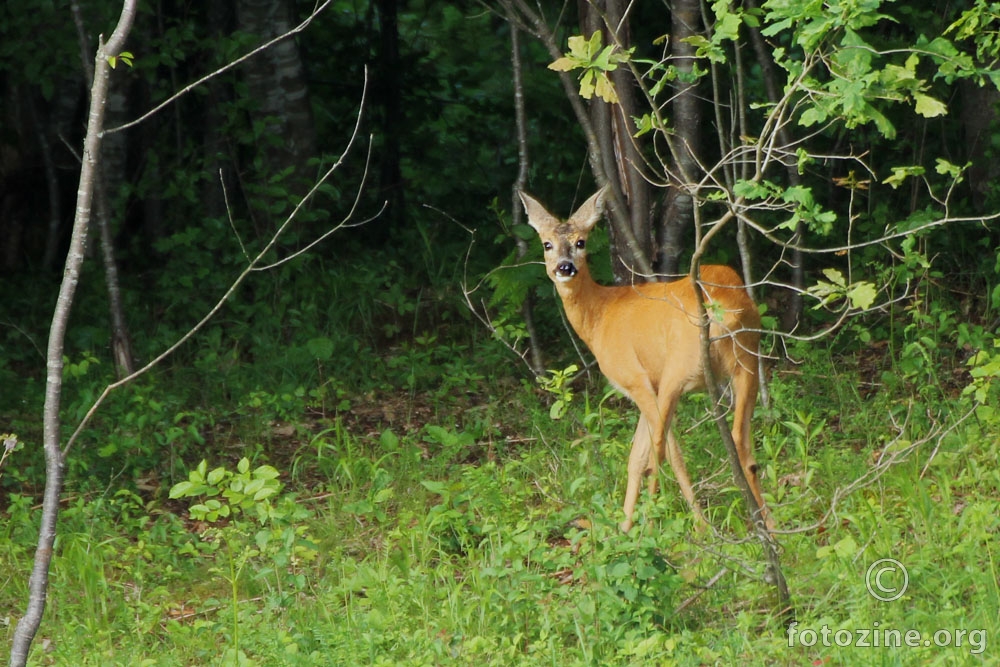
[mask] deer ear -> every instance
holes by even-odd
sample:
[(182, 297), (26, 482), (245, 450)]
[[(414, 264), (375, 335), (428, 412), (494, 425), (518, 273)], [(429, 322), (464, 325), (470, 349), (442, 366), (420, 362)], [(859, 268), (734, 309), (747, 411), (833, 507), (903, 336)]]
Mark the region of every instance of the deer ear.
[(558, 225), (559, 221), (546, 210), (541, 203), (536, 200), (526, 193), (519, 190), (518, 194), (523, 204), (528, 217), (528, 224), (538, 232), (541, 233)]
[(569, 219), (570, 224), (582, 231), (587, 232), (594, 227), (601, 217), (603, 213), (605, 197), (609, 187), (605, 185), (580, 206), (574, 214)]

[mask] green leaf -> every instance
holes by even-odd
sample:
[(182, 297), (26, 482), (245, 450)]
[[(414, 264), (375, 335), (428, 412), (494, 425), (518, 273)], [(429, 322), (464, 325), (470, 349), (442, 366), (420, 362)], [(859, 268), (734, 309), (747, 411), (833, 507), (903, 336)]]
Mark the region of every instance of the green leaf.
[(680, 40), (684, 43), (694, 46), (696, 49), (701, 50), (705, 49), (711, 46), (711, 42), (703, 35), (694, 35)]
[(849, 558), (854, 556), (858, 551), (858, 545), (851, 535), (847, 535), (832, 546), (837, 555), (843, 558)]
[(169, 492), (169, 498), (176, 499), (186, 496), (191, 489), (196, 485), (189, 481), (182, 481), (174, 485)]
[(253, 475), (254, 479), (270, 480), (278, 478), (280, 474), (278, 470), (272, 466), (268, 465), (262, 465), (254, 470)]
[(189, 511), (190, 515), (195, 518), (202, 518), (211, 511), (209, 509), (205, 504), (197, 504), (190, 506)]
[(252, 495), (256, 493), (260, 490), (264, 488), (268, 480), (260, 478), (256, 478), (248, 482), (243, 492), (247, 495)]
[(806, 109), (799, 118), (799, 124), (805, 127), (810, 127), (815, 124), (821, 123), (825, 121), (827, 117), (826, 112), (814, 106)]
[(596, 82), (595, 91), (598, 96), (605, 101), (612, 104), (618, 103), (619, 99), (612, 83), (607, 75), (603, 72), (596, 75)]
[(833, 285), (840, 287), (846, 287), (846, 281), (841, 271), (837, 269), (829, 268), (821, 270), (822, 272)]
[(579, 67), (583, 66), (581, 62), (572, 58), (564, 56), (549, 64), (547, 68), (556, 71), (570, 71)]
[(602, 33), (599, 31), (595, 31), (591, 36), (587, 44), (587, 49), (586, 58), (588, 62), (593, 62), (600, 50), (602, 45)]
[(609, 45), (602, 50), (596, 58), (592, 61), (591, 65), (599, 69), (607, 71), (612, 71), (618, 67), (611, 62), (611, 55), (615, 48), (614, 45)]
[(954, 179), (959, 179), (964, 169), (964, 168), (954, 164), (942, 158), (937, 158), (935, 170), (939, 174), (949, 176)]
[(780, 187), (771, 182), (764, 180), (759, 181), (751, 180), (740, 180), (735, 183), (734, 188), (734, 194), (740, 197), (750, 200), (764, 200), (777, 195), (780, 191)]
[(847, 295), (851, 302), (853, 307), (863, 310), (869, 309), (874, 302), (877, 295), (877, 291), (873, 283), (865, 281), (856, 284), (849, 290)]
[(928, 118), (947, 115), (947, 106), (942, 102), (926, 94), (915, 92), (914, 95), (916, 112), (921, 115)]
[(391, 430), (387, 429), (381, 433), (379, 440), (380, 444), (382, 450), (391, 452), (399, 449), (399, 438)]
[(334, 351), (334, 343), (329, 337), (318, 337), (307, 340), (306, 348), (311, 355), (316, 359), (320, 361), (327, 361), (332, 358)]
[(588, 62), (590, 60), (587, 47), (588, 41), (581, 35), (575, 35), (568, 38), (568, 44), (571, 56), (578, 60)]
[(217, 486), (224, 478), (227, 471), (222, 467), (217, 467), (208, 473), (206, 480), (206, 483), (210, 486)]
[(580, 95), (585, 99), (591, 99), (593, 96), (595, 88), (594, 81), (594, 71), (589, 69), (583, 75), (580, 84)]
[(869, 107), (869, 113), (873, 122), (875, 123), (876, 127), (883, 136), (888, 139), (894, 139), (896, 135), (896, 130), (892, 123), (881, 113), (874, 109), (874, 107)]
[(253, 501), (258, 502), (267, 499), (276, 495), (280, 490), (270, 486), (265, 486), (253, 493)]
[(925, 173), (925, 169), (920, 166), (907, 166), (903, 167), (892, 167), (892, 175), (887, 178), (882, 182), (896, 189), (909, 177), (914, 176), (921, 176)]
[(420, 484), (432, 493), (443, 496), (447, 496), (447, 487), (445, 483), (437, 481), (427, 480), (423, 480)]
[[(739, 36), (739, 28), (742, 23), (741, 16), (734, 13), (727, 12), (715, 23), (713, 38), (717, 40), (725, 40), (736, 41)], [(722, 7), (727, 5), (718, 5)]]

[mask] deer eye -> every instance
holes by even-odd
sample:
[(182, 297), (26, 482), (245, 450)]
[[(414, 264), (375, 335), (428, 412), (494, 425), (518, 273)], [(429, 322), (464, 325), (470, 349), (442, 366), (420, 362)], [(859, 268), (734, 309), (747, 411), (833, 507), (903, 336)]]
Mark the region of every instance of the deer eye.
[(543, 242), (543, 247), (545, 251), (549, 251), (553, 249), (553, 244), (550, 242), (545, 241), (547, 242)]
[(578, 249), (584, 249), (586, 244), (586, 242), (584, 239), (580, 239), (576, 241), (575, 246)]

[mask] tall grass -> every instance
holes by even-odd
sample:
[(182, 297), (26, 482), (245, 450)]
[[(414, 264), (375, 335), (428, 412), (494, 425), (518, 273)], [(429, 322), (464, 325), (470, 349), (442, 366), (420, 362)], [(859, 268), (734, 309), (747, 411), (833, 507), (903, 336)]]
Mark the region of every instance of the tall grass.
[[(998, 658), (1000, 487), (997, 438), (973, 420), (917, 448), (874, 481), (831, 503), (831, 498), (870, 471), (891, 439), (919, 442), (941, 417), (904, 420), (927, 406), (905, 406), (877, 396), (864, 400), (851, 387), (857, 378), (819, 360), (792, 376), (778, 377), (772, 384), (773, 407), (757, 413), (756, 438), (778, 524), (791, 531), (778, 537), (798, 623), (787, 631), (776, 614), (758, 551), (745, 535), (738, 494), (731, 488), (711, 424), (681, 430), (691, 469), (718, 534), (695, 532), (668, 472), (658, 498), (642, 497), (636, 527), (626, 536), (617, 531), (632, 412), (622, 401), (578, 396), (562, 420), (553, 422), (541, 397), (529, 388), (509, 387), (473, 418), (443, 407), (433, 423), (388, 427), (367, 433), (348, 428), (348, 412), (319, 428), (303, 414), (282, 470), (285, 487), (273, 506), (299, 508), (276, 519), (247, 514), (214, 521), (192, 521), (185, 506), (158, 493), (81, 487), (63, 510), (45, 624), (32, 656), (33, 664), (134, 665), (249, 664), (267, 665), (406, 664), (574, 665), (609, 664), (949, 665), (994, 663)], [(16, 498), (8, 505), (3, 545), (2, 630), (9, 637), (26, 594), (36, 509)], [(866, 569), (878, 558), (894, 558), (906, 567), (910, 582), (901, 600), (881, 603), (866, 588)], [(864, 633), (917, 631), (918, 646), (862, 648)], [(695, 423), (705, 407), (694, 400), (686, 405), (678, 425)], [(823, 391), (803, 389), (808, 377), (823, 377)], [(233, 466), (224, 456), (208, 465)]]

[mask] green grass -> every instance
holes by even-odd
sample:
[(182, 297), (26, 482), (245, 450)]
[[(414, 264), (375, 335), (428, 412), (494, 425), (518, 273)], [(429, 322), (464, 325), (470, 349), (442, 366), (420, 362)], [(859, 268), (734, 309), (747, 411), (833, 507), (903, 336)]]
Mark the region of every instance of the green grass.
[[(207, 451), (210, 465), (233, 471), (240, 456), (279, 468), (284, 490), (218, 521), (192, 520), (186, 508), (199, 499), (169, 500), (166, 491), (183, 476), (128, 491), (115, 479), (98, 488), (76, 472), (63, 507), (45, 619), (33, 649), (31, 664), (136, 665), (250, 664), (269, 665), (396, 664), (573, 665), (612, 664), (911, 665), (997, 664), (1000, 638), (1000, 480), (998, 439), (990, 424), (970, 419), (951, 432), (928, 439), (872, 481), (831, 503), (831, 499), (873, 470), (882, 448), (920, 442), (963, 414), (961, 399), (916, 404), (880, 395), (860, 397), (855, 373), (820, 358), (774, 379), (771, 407), (757, 410), (755, 437), (770, 499), (783, 534), (778, 537), (798, 623), (790, 634), (779, 620), (757, 544), (747, 539), (743, 514), (712, 424), (702, 423), (704, 399), (686, 401), (677, 430), (717, 534), (696, 532), (668, 470), (658, 498), (641, 497), (636, 526), (627, 536), (618, 533), (628, 442), (635, 415), (625, 400), (579, 390), (562, 420), (552, 422), (543, 396), (533, 389), (484, 379), (482, 371), (453, 372), (447, 395), (421, 376), (448, 354), (429, 340), (398, 351), (407, 375), (396, 389), (320, 398), (343, 403), (338, 416), (311, 417), (309, 393), (259, 393), (225, 418), (197, 413), (176, 421), (167, 444), (202, 436), (179, 455), (192, 469)], [(26, 597), (38, 509), (16, 495), (8, 504), (0, 551), (2, 631), (9, 641)], [(889, 556), (906, 565), (910, 582), (902, 600), (880, 603), (865, 588), (869, 564)], [(918, 631), (919, 647), (866, 648), (853, 645), (865, 630)], [(168, 431), (154, 423), (124, 425), (114, 437), (141, 438)], [(156, 415), (153, 392), (136, 391), (135, 412)], [(946, 639), (964, 631), (964, 646), (934, 646)]]

